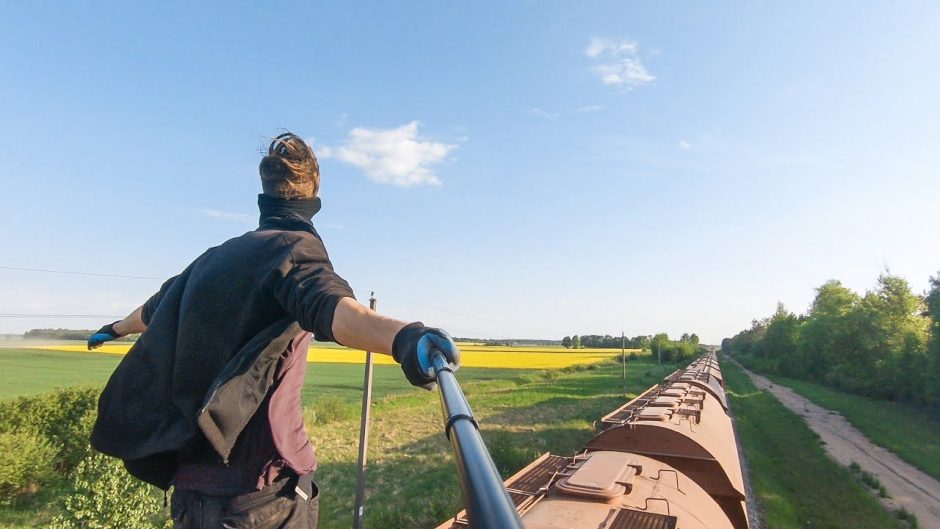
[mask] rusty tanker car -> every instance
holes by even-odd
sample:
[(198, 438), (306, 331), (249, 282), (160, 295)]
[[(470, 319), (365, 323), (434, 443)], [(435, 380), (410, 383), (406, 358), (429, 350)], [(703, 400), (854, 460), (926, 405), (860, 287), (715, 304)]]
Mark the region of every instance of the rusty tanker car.
[[(596, 433), (581, 452), (572, 456), (544, 454), (504, 482), (510, 497), (526, 529), (749, 529), (744, 482), (722, 377), (715, 353), (706, 353), (686, 368), (677, 371), (595, 423)], [(472, 526), (463, 510), (436, 529), (468, 529)]]

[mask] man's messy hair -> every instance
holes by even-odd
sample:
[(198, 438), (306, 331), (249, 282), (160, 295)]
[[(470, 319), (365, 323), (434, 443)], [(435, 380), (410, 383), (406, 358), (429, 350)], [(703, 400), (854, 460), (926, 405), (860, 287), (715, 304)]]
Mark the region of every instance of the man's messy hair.
[(317, 159), (311, 147), (307, 145), (302, 138), (290, 132), (286, 132), (275, 137), (268, 148), (267, 155), (260, 161), (259, 170), (264, 194), (271, 196), (290, 200), (294, 199), (311, 198), (317, 195), (320, 177)]

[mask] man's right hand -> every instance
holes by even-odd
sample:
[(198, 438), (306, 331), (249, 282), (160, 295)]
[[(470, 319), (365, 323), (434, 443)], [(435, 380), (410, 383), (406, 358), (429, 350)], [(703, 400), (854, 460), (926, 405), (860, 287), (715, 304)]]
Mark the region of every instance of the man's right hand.
[(123, 336), (114, 330), (113, 325), (121, 320), (108, 324), (104, 326), (89, 337), (87, 343), (88, 350), (93, 350), (103, 345), (107, 341), (114, 340)]
[(441, 329), (425, 327), (421, 322), (414, 322), (402, 328), (396, 335), (393, 342), (392, 353), (395, 360), (400, 363), (406, 377), (412, 385), (429, 390), (433, 388), (435, 380), (431, 363), (431, 357), (433, 350), (439, 350), (455, 372), (460, 366), (460, 352), (456, 345), (448, 334)]

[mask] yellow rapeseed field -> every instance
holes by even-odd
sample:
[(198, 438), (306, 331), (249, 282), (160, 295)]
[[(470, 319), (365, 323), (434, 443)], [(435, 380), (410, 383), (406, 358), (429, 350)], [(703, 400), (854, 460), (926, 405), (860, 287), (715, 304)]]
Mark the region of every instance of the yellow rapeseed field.
[[(580, 364), (592, 364), (620, 354), (620, 350), (608, 349), (587, 349), (571, 350), (547, 347), (525, 347), (485, 346), (473, 344), (460, 344), (462, 355), (462, 366), (469, 367), (502, 368), (515, 369), (558, 369)], [(365, 352), (341, 347), (325, 347), (311, 346), (308, 352), (308, 361), (315, 363), (344, 363), (361, 364), (365, 362)], [(130, 349), (131, 343), (106, 344), (94, 352), (123, 355)], [(86, 351), (85, 345), (50, 345), (32, 347), (35, 349), (80, 352)], [(395, 364), (391, 357), (383, 355), (375, 355), (376, 364)]]

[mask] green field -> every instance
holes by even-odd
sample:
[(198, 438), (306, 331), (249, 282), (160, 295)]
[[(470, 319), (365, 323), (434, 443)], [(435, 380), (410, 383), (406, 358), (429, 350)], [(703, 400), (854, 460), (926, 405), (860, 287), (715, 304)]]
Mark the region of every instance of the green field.
[(31, 395), (59, 387), (89, 384), (103, 384), (121, 359), (113, 355), (91, 353), (81, 354), (44, 351), (26, 349), (0, 348), (0, 399), (23, 395)]
[(842, 467), (826, 454), (817, 435), (795, 414), (787, 409), (769, 393), (757, 389), (737, 366), (726, 360), (722, 366), (739, 437), (746, 456), (754, 492), (763, 508), (765, 527), (774, 529), (825, 528), (885, 529), (907, 527), (882, 506), (851, 474), (848, 468)]
[[(506, 475), (519, 469), (545, 450), (568, 455), (583, 446), (592, 434), (592, 422), (624, 402), (619, 366), (609, 362), (587, 369), (532, 371), (509, 369), (464, 368), (457, 372), (499, 469)], [(443, 435), (438, 394), (409, 387), (396, 366), (377, 366), (369, 467), (369, 493), (365, 517), (366, 527), (433, 527), (463, 508), (450, 446)], [(316, 445), (320, 463), (316, 479), (321, 487), (321, 529), (350, 527), (358, 436), (358, 406), (363, 370), (361, 365), (311, 364), (304, 395), (308, 416), (321, 400), (337, 400), (344, 409), (339, 419), (310, 423), (309, 432)], [(0, 349), (0, 383), (6, 397), (79, 383), (103, 383), (120, 358), (112, 355)], [(15, 507), (0, 507), (0, 527), (12, 529), (46, 526), (59, 507), (55, 503), (69, 493), (64, 484), (52, 485), (29, 500), (19, 501)], [(628, 386), (632, 397), (676, 368), (671, 365), (658, 366), (640, 361), (628, 364)]]
[[(77, 385), (103, 385), (122, 358), (118, 355), (108, 354), (64, 352), (19, 348), (0, 348), (0, 400), (22, 395), (32, 395), (56, 388)], [(309, 364), (304, 389), (304, 403), (313, 403), (317, 396), (324, 394), (337, 395), (350, 402), (361, 400), (363, 377), (363, 366), (352, 364)], [(374, 397), (378, 399), (397, 392), (413, 391), (397, 366), (379, 365), (374, 368)], [(517, 369), (463, 368), (459, 372), (462, 381), (489, 380), (517, 376), (525, 373)]]

